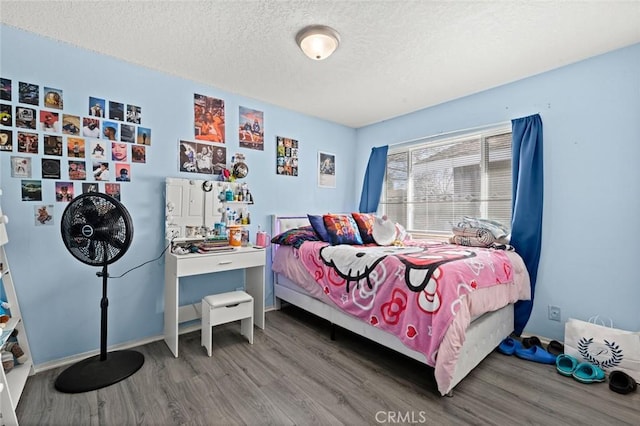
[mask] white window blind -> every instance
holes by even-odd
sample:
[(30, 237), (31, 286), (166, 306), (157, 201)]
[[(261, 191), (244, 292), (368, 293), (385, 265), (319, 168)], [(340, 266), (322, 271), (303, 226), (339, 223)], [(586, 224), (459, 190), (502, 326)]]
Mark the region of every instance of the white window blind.
[(435, 233), (450, 233), (452, 225), (457, 223), (462, 216), (468, 216), (494, 219), (509, 227), (511, 222), (511, 129), (501, 128), (446, 139), (423, 141), (389, 150), (385, 178), (380, 206), (381, 211), (391, 219), (404, 225), (408, 230)]

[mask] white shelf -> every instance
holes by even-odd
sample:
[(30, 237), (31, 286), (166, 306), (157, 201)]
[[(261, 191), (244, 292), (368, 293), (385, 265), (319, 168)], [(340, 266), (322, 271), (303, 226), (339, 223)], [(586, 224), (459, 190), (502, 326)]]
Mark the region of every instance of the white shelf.
[(32, 363), (30, 360), (22, 364), (16, 364), (6, 375), (7, 386), (11, 393), (13, 409), (15, 410), (19, 401), (19, 398), (23, 391), (28, 377), (31, 373), (32, 367)]
[[(0, 422), (4, 425), (17, 425), (18, 421), (15, 411), (26, 383), (28, 376), (34, 374), (33, 363), (24, 325), (22, 318), (18, 301), (4, 246), (8, 241), (5, 224), (0, 221), (0, 259), (3, 269), (0, 275), (0, 283), (4, 289), (6, 300), (10, 306), (9, 310), (11, 317), (5, 327), (1, 329), (0, 340), (0, 348), (4, 346), (14, 330), (18, 331), (16, 339), (26, 357), (27, 361), (22, 364), (14, 363), (14, 367), (7, 372), (0, 368), (0, 411), (1, 417)], [(0, 208), (0, 217), (2, 213)]]

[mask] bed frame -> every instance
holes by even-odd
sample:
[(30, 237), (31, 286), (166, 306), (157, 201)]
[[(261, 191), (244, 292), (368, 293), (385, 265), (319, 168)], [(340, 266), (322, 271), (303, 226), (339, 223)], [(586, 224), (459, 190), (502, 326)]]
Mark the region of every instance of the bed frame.
[[(274, 273), (274, 284), (275, 308), (280, 309), (282, 301), (295, 305), (334, 324), (346, 329), (402, 354), (426, 364), (424, 354), (407, 348), (400, 340), (391, 334), (356, 319), (331, 306), (320, 301), (304, 293), (293, 290), (296, 284), (280, 274)], [(442, 395), (452, 396), (452, 389), (465, 377), (513, 331), (514, 316), (512, 303), (500, 309), (483, 315), (471, 322), (466, 332), (466, 338), (459, 355), (452, 381), (447, 389), (439, 389)], [(309, 225), (308, 217), (272, 215), (272, 236), (286, 230), (302, 226)]]

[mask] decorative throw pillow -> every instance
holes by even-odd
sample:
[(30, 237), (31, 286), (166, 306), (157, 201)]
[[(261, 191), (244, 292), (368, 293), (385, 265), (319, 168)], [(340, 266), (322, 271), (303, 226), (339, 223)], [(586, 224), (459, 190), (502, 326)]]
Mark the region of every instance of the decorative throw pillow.
[(326, 242), (331, 242), (331, 239), (326, 229), (322, 215), (315, 215), (307, 214), (310, 223), (320, 240)]
[(324, 215), (323, 218), (326, 229), (331, 239), (331, 245), (346, 244), (363, 244), (357, 225), (351, 215), (341, 214), (332, 214), (328, 215)]
[(362, 240), (364, 244), (375, 243), (372, 232), (375, 219), (375, 215), (367, 213), (351, 213), (356, 223), (361, 236)]
[(272, 238), (271, 242), (275, 244), (286, 245), (292, 246), (298, 248), (306, 241), (319, 241), (319, 239), (313, 228), (310, 226), (301, 227), (288, 230)]
[(377, 245), (386, 246), (393, 244), (396, 239), (397, 231), (395, 223), (388, 219), (386, 215), (381, 218), (376, 216), (372, 232), (372, 235)]

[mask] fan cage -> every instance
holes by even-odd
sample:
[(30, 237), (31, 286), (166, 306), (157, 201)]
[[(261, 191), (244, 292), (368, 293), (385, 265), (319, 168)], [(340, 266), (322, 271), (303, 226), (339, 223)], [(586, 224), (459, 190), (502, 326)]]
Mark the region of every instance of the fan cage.
[(65, 245), (72, 255), (84, 263), (91, 265), (100, 265), (112, 263), (119, 259), (128, 248), (131, 242), (133, 230), (131, 219), (127, 211), (119, 201), (108, 195), (100, 193), (88, 193), (75, 198), (66, 208), (61, 222), (61, 231)]

